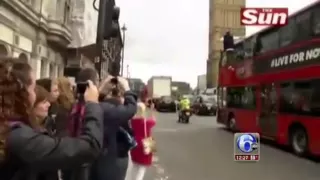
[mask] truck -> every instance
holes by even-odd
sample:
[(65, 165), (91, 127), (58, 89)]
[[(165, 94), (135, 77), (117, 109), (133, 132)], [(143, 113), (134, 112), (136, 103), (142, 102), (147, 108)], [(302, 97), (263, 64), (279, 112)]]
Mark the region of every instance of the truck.
[(163, 96), (171, 96), (172, 87), (171, 85), (172, 81), (172, 77), (168, 76), (153, 76), (148, 80), (147, 85), (149, 96), (149, 98), (156, 99), (158, 99)]

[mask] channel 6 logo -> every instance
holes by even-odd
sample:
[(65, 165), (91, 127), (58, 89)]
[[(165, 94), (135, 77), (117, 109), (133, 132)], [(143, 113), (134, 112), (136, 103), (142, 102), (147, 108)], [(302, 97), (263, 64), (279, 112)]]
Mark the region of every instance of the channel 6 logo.
[(248, 153), (252, 153), (259, 148), (259, 143), (260, 139), (259, 138), (259, 134), (257, 133), (236, 133), (235, 136), (235, 149), (237, 153), (244, 153), (244, 154)]

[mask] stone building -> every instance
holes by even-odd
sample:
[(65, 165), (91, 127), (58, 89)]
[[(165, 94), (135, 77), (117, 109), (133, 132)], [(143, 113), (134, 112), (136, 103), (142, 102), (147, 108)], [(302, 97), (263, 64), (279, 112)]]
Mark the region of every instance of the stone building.
[(69, 26), (69, 20), (71, 8), (70, 5), (70, 0), (1, 0), (0, 5), (0, 56), (8, 56), (22, 59), (29, 62), (36, 72), (36, 78), (51, 77), (56, 77), (63, 74), (64, 66), (66, 61), (67, 49), (68, 44), (71, 42), (71, 34)]
[(209, 19), (209, 44), (207, 66), (207, 88), (217, 87), (219, 57), (220, 52), (223, 48), (223, 43), (222, 38), (226, 31), (230, 31), (233, 35), (237, 37), (241, 37), (245, 36), (245, 27), (240, 25), (240, 8), (245, 6), (245, 0), (210, 0)]

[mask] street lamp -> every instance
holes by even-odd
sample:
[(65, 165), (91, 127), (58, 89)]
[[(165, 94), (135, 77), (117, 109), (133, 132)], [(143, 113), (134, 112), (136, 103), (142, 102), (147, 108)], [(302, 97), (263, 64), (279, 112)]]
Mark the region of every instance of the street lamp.
[(123, 45), (122, 49), (121, 62), (121, 76), (123, 76), (124, 66), (124, 55), (125, 41), (125, 33), (127, 29), (127, 27), (125, 25), (124, 23), (121, 29), (123, 34)]

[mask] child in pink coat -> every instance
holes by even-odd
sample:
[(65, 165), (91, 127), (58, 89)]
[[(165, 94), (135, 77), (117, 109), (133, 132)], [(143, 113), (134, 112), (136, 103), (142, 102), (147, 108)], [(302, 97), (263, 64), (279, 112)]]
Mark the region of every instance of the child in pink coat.
[(146, 117), (146, 107), (144, 103), (138, 103), (138, 109), (136, 115), (132, 118), (131, 123), (132, 128), (134, 133), (134, 138), (135, 138), (137, 142), (137, 146), (133, 149), (132, 149), (130, 153), (132, 162), (132, 166), (129, 170), (127, 174), (127, 180), (143, 180), (147, 167), (149, 167), (152, 163), (152, 161), (153, 153), (145, 153), (143, 144), (142, 142), (144, 138), (149, 137), (151, 136), (152, 128), (155, 126), (156, 122), (154, 117)]

